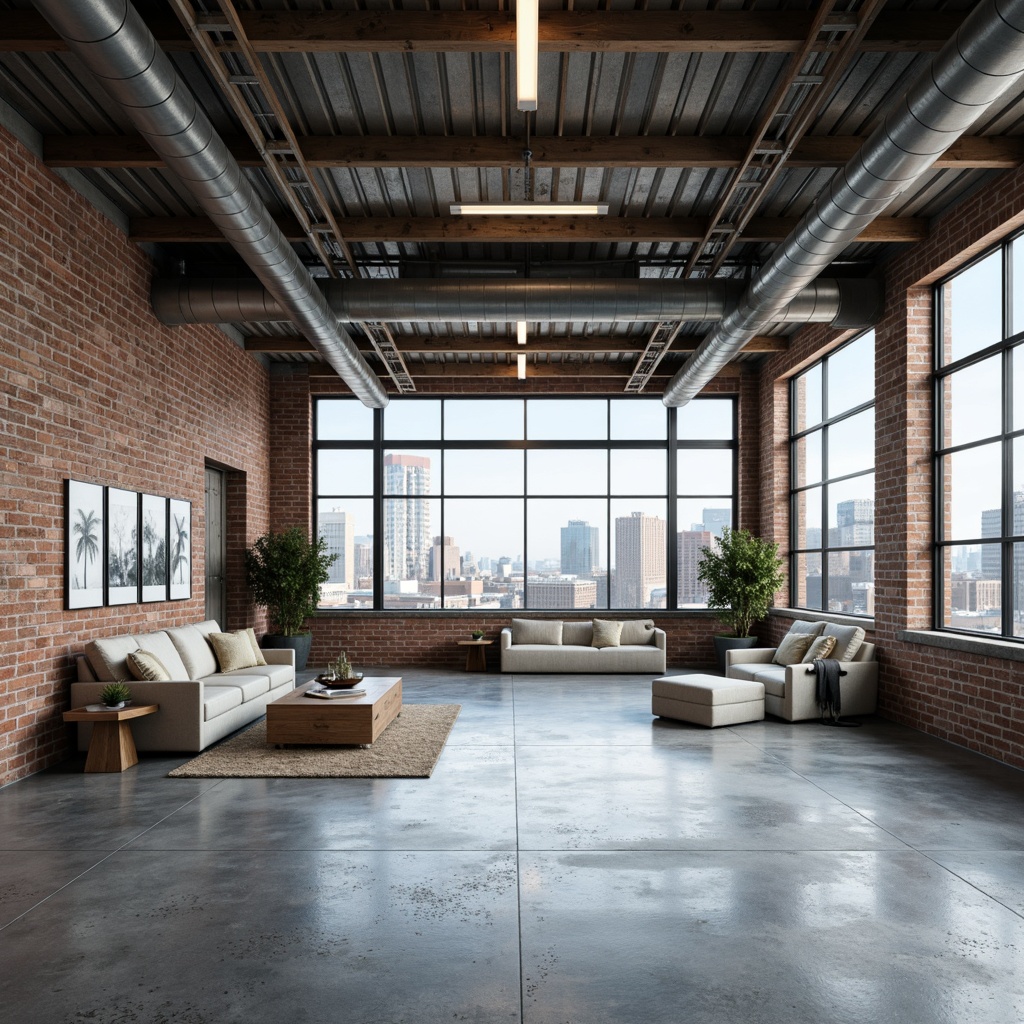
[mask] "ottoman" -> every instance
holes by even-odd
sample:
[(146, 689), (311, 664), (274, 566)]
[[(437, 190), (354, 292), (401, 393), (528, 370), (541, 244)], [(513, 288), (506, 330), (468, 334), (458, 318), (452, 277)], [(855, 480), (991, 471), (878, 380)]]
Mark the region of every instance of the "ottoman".
[(652, 714), (711, 727), (715, 727), (763, 720), (765, 716), (764, 697), (764, 685), (760, 682), (732, 679), (702, 674), (670, 676), (655, 679), (652, 684)]

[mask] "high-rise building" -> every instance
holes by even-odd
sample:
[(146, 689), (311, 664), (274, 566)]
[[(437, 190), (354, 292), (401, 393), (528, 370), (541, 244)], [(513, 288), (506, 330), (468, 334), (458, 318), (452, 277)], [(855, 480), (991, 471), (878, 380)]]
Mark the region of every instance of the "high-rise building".
[[(983, 579), (1001, 579), (1001, 547), (996, 542), (982, 545), (981, 556), (981, 573)], [(1002, 534), (1002, 512), (1000, 508), (981, 511), (981, 535), (983, 539), (999, 539)]]
[(433, 542), (430, 551), (429, 580), (434, 581), (445, 579), (451, 580), (459, 577), (461, 569), (460, 549), (455, 545), (451, 536), (445, 536), (442, 544), (442, 538), (438, 536), (433, 538)]
[(702, 514), (702, 529), (710, 533), (717, 538), (721, 538), (723, 527), (732, 525), (732, 508), (705, 508)]
[(354, 526), (353, 517), (345, 511), (333, 510), (328, 512), (319, 512), (318, 523), (319, 534), (327, 541), (327, 552), (337, 556), (329, 568), (328, 584), (342, 584), (351, 590), (354, 586), (356, 571), (354, 555)]
[(399, 454), (389, 454), (384, 457), (383, 470), (383, 492), (387, 497), (384, 503), (384, 579), (426, 579), (431, 538), (430, 521), (430, 502), (421, 497), (429, 494), (431, 461), (428, 457)]
[(874, 544), (874, 499), (852, 499), (837, 503), (836, 509), (836, 528), (830, 532), (830, 546), (869, 546)]
[(600, 533), (599, 528), (591, 526), (586, 521), (569, 520), (567, 526), (561, 527), (561, 555), (560, 570), (563, 575), (571, 575), (588, 577), (601, 567)]
[(666, 587), (665, 540), (666, 523), (664, 519), (641, 512), (634, 512), (630, 516), (615, 518), (615, 565), (612, 578), (612, 606), (619, 608), (640, 608), (649, 606), (652, 589)]
[(597, 595), (598, 585), (595, 580), (586, 580), (575, 577), (558, 576), (556, 577), (529, 577), (527, 582), (528, 606), (533, 608), (560, 609), (593, 608), (597, 606)]
[(677, 602), (679, 606), (707, 604), (707, 586), (697, 578), (697, 573), (703, 548), (715, 546), (715, 537), (710, 530), (680, 531), (677, 535)]

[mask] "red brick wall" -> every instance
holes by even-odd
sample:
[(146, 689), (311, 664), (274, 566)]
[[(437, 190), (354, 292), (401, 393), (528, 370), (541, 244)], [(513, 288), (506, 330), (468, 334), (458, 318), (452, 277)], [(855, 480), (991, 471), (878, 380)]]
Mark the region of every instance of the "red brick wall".
[[(885, 267), (886, 309), (876, 332), (876, 552), (875, 634), (880, 663), (880, 714), (1019, 767), (1024, 767), (1024, 689), (1021, 663), (992, 656), (945, 650), (899, 639), (903, 630), (928, 629), (933, 625), (932, 513), (932, 298), (930, 285), (1009, 233), (1024, 226), (1024, 170), (1006, 173), (938, 221), (926, 242), (909, 248)], [(786, 378), (846, 338), (820, 325), (799, 332), (787, 353), (775, 356), (764, 365), (760, 387), (762, 433), (775, 432), (775, 444), (762, 443), (762, 504), (777, 509), (771, 532), (784, 542), (788, 528), (785, 497), (789, 482), (780, 445), (785, 433)], [(775, 619), (771, 628), (776, 637), (785, 631), (789, 620)]]
[[(267, 442), (269, 389), (266, 370), (215, 328), (164, 328), (151, 316), (148, 293), (152, 270), (144, 253), (0, 127), (0, 423), (0, 534), (3, 546), (0, 574), (0, 785), (42, 769), (71, 753), (70, 732), (61, 720), (73, 674), (73, 656), (89, 638), (200, 620), (203, 616), (204, 464), (207, 459), (239, 471), (248, 508), (244, 527), (250, 539), (266, 528), (268, 492)], [(192, 506), (193, 598), (187, 601), (64, 611), (64, 481), (66, 477), (191, 500)], [(247, 602), (239, 603), (236, 577), (230, 615), (241, 625)]]

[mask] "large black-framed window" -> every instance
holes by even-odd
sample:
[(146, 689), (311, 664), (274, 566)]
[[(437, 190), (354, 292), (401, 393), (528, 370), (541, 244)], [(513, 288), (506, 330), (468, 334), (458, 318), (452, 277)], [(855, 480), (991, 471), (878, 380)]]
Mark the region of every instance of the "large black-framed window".
[(871, 617), (874, 613), (874, 452), (875, 448), (874, 393), (875, 368), (874, 331), (859, 335), (793, 378), (790, 387), (790, 491), (791, 509), (790, 600), (793, 607)]
[(706, 595), (694, 577), (700, 547), (714, 544), (724, 525), (733, 525), (737, 484), (737, 410), (734, 396), (697, 398), (681, 410), (667, 409), (658, 398), (400, 398), (375, 411), (350, 398), (314, 399), (314, 527), (337, 557), (320, 604), (325, 609), (452, 610), (473, 608), (630, 610), (706, 606)]
[(935, 405), (935, 627), (943, 629), (1021, 639), (1024, 635), (1024, 349), (1024, 236), (1007, 239), (935, 287)]

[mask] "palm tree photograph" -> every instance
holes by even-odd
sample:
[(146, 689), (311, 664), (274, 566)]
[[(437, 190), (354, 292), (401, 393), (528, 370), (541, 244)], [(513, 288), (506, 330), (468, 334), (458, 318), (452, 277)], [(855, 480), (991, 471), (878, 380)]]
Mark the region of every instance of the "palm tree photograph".
[(168, 529), (167, 516), (167, 498), (143, 494), (142, 501), (142, 601), (167, 601), (168, 571), (167, 536)]
[(104, 550), (103, 486), (68, 479), (65, 484), (66, 553), (66, 605), (68, 609), (95, 607), (103, 605)]
[(191, 595), (191, 502), (179, 499), (169, 499), (169, 518), (170, 600), (188, 599)]
[(139, 600), (139, 549), (138, 538), (139, 498), (136, 492), (109, 487), (107, 493), (107, 605), (135, 603)]

